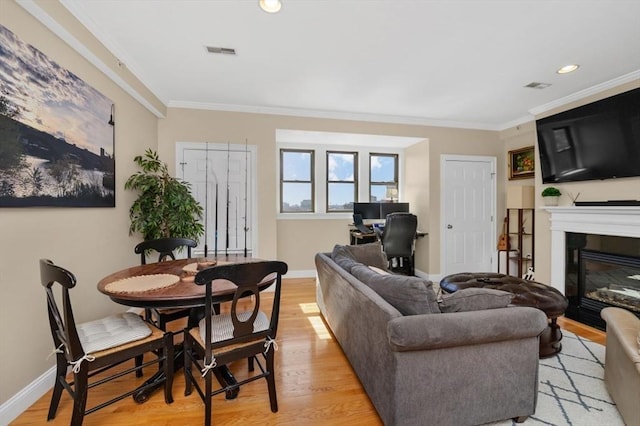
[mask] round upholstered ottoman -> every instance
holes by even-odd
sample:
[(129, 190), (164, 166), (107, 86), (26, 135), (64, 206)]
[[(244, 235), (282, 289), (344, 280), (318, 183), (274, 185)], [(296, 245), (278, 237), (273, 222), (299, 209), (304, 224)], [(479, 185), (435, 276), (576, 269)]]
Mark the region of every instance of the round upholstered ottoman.
[(563, 315), (568, 305), (568, 301), (565, 296), (553, 287), (534, 281), (529, 281), (513, 276), (495, 273), (458, 273), (444, 277), (440, 282), (440, 286), (446, 293), (453, 293), (464, 288), (477, 287), (488, 288), (510, 292), (516, 296), (511, 301), (513, 305), (534, 307), (543, 311), (549, 320), (549, 325), (540, 337), (540, 358), (550, 357), (561, 351), (561, 344), (562, 334), (560, 328), (557, 324), (557, 317)]

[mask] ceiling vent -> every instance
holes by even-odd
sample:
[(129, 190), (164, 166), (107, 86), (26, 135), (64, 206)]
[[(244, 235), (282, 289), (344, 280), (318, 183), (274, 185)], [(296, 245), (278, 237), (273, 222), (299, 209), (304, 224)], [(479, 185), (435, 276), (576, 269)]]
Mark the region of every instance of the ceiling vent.
[(223, 54), (232, 55), (236, 55), (236, 51), (232, 48), (228, 48), (218, 47), (207, 46), (206, 49), (209, 53)]
[(532, 82), (528, 84), (523, 87), (539, 89), (544, 89), (552, 85), (548, 83), (534, 82)]

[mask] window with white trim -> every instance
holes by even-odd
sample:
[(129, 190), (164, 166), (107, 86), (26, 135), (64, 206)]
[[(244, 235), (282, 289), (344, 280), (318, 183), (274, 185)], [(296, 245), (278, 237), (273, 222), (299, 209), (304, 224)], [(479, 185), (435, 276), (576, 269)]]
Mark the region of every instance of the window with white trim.
[(280, 149), (280, 212), (284, 213), (301, 212), (314, 212), (315, 201), (314, 196), (314, 150)]
[(327, 151), (326, 156), (327, 183), (326, 212), (345, 212), (352, 211), (353, 207), (353, 202), (357, 199), (358, 189), (357, 182), (358, 156), (358, 152), (331, 151)]
[(369, 201), (374, 202), (384, 200), (388, 200), (394, 198), (397, 202), (399, 185), (398, 178), (398, 154), (371, 153), (369, 157), (370, 172), (369, 177)]

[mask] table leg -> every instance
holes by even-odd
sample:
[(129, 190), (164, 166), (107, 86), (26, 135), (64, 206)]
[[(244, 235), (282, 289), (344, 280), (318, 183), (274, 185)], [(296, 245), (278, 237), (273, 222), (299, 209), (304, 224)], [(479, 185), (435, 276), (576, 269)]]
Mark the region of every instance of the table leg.
[[(153, 393), (164, 385), (164, 379), (165, 377), (163, 369), (160, 369), (143, 383), (133, 395), (134, 402), (141, 403), (146, 402)], [(214, 368), (215, 376), (222, 387), (225, 387), (237, 384), (237, 381), (226, 365)], [(174, 373), (180, 370), (184, 365), (184, 349), (182, 344), (174, 346)], [(229, 400), (237, 398), (239, 391), (239, 386), (233, 389), (225, 392), (225, 398)]]
[(557, 322), (557, 318), (552, 318), (548, 326), (540, 336), (540, 352), (539, 354), (540, 358), (546, 358), (554, 355), (558, 353), (562, 350), (562, 343), (561, 345), (562, 334), (561, 330)]

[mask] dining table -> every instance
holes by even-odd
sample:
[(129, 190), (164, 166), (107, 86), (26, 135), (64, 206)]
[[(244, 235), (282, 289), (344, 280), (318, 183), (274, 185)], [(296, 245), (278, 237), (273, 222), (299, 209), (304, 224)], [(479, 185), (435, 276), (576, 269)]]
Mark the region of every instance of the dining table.
[[(215, 266), (261, 261), (259, 259), (237, 255), (225, 255), (216, 257), (179, 259), (129, 267), (110, 274), (101, 279), (97, 285), (98, 290), (116, 303), (127, 306), (141, 308), (189, 308), (190, 312), (187, 322), (187, 328), (196, 327), (204, 316), (205, 286), (195, 284), (194, 279), (197, 272), (202, 269)], [(216, 280), (211, 283), (214, 305), (233, 300), (236, 285), (227, 280)], [(144, 385), (153, 383), (157, 385), (134, 393), (133, 397), (136, 402), (141, 403), (146, 401), (154, 390), (162, 386), (163, 372), (160, 370), (147, 380)], [(216, 377), (222, 386), (236, 383), (235, 378), (226, 366), (220, 366), (213, 370)], [(178, 343), (175, 349), (174, 372), (182, 368), (184, 355), (182, 344)], [(237, 398), (239, 387), (225, 393), (227, 399)], [(270, 285), (272, 281), (266, 281), (264, 286)]]

